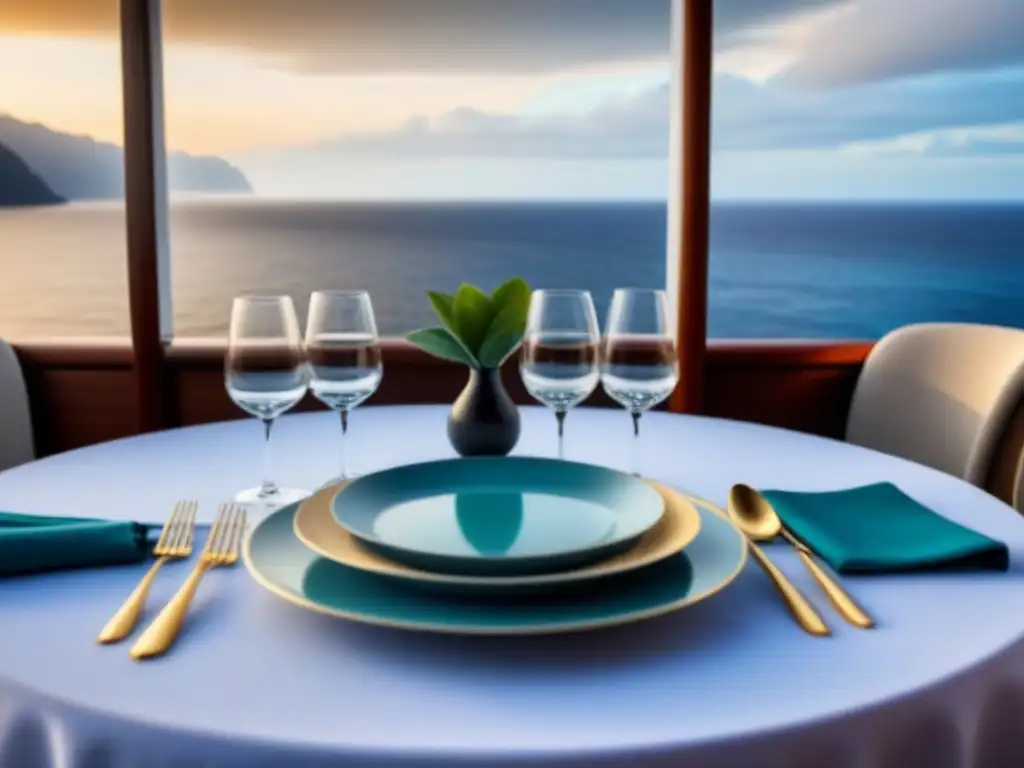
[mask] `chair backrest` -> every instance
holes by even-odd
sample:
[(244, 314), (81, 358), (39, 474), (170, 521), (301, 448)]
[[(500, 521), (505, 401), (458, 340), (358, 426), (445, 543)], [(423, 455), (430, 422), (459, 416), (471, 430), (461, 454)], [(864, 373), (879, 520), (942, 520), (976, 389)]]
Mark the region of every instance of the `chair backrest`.
[(984, 487), (988, 492), (1012, 506), (1018, 511), (1024, 513), (1024, 397), (1020, 397), (1015, 408), (1007, 419), (993, 452)]
[(0, 471), (33, 460), (35, 456), (35, 450), (28, 394), (20, 363), (13, 349), (5, 342), (0, 339)]
[(847, 424), (846, 441), (922, 463), (984, 487), (994, 452), (1007, 422), (1024, 394), (1024, 330), (971, 324), (931, 323), (907, 326), (888, 334), (875, 345), (857, 382)]

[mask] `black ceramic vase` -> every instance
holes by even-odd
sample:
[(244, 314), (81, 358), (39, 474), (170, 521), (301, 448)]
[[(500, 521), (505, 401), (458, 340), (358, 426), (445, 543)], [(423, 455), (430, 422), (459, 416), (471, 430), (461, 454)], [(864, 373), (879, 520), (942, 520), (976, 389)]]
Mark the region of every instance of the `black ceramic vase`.
[(448, 437), (454, 449), (462, 456), (496, 456), (507, 455), (517, 443), (520, 433), (520, 418), (516, 407), (504, 388), (499, 369), (471, 369), (468, 383), (453, 405), (448, 421)]

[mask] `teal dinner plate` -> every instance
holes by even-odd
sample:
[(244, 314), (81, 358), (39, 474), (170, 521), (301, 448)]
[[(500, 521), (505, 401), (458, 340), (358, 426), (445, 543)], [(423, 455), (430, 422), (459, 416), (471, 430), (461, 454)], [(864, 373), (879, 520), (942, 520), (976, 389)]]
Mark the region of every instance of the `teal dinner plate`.
[(491, 576), (530, 575), (578, 568), (629, 549), (662, 518), (665, 502), (655, 488), (641, 478), (598, 466), (537, 458), (511, 457), (484, 457), (437, 461), (398, 467), (354, 479), (336, 496), (331, 509), (335, 520), (362, 543), (387, 558), (417, 569), (440, 573)]
[(742, 569), (747, 557), (746, 542), (724, 515), (700, 506), (701, 530), (685, 551), (648, 567), (617, 578), (614, 589), (600, 588), (564, 596), (553, 596), (543, 600), (495, 601), (484, 599), (447, 599), (406, 587), (393, 580), (322, 558), (304, 546), (294, 534), (294, 516), (300, 504), (291, 504), (272, 513), (258, 524), (243, 545), (243, 561), (248, 571), (260, 585), (289, 602), (309, 610), (365, 623), (419, 631), (470, 634), (537, 634), (576, 631), (623, 624), (668, 613), (714, 595), (732, 582)]
[(380, 555), (363, 545), (336, 522), (332, 514), (332, 503), (344, 484), (326, 487), (303, 500), (294, 516), (294, 534), (305, 546), (323, 558), (386, 578), (400, 581), (406, 586), (448, 595), (521, 598), (528, 594), (542, 596), (555, 592), (566, 592), (580, 587), (591, 588), (596, 579), (608, 580), (630, 571), (646, 567), (680, 552), (693, 541), (700, 529), (700, 515), (693, 502), (676, 490), (651, 481), (665, 502), (665, 511), (660, 522), (642, 536), (636, 545), (624, 552), (577, 569), (530, 575), (484, 576), (439, 573), (411, 568)]

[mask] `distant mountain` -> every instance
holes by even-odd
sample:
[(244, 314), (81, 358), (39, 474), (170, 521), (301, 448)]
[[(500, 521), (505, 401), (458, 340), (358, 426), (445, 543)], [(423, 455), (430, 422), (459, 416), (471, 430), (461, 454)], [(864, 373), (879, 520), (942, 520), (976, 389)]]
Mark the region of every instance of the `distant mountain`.
[(19, 206), (50, 205), (66, 202), (59, 196), (17, 155), (5, 146), (0, 143), (0, 207)]
[[(87, 136), (65, 134), (39, 124), (26, 123), (5, 115), (0, 115), (0, 141), (19, 156), (44, 179), (56, 194), (72, 200), (93, 199), (116, 199), (124, 196), (123, 150), (114, 144), (98, 142)], [(242, 171), (221, 158), (212, 156), (196, 156), (175, 152), (168, 155), (168, 185), (171, 192), (238, 194), (252, 194), (252, 187)]]

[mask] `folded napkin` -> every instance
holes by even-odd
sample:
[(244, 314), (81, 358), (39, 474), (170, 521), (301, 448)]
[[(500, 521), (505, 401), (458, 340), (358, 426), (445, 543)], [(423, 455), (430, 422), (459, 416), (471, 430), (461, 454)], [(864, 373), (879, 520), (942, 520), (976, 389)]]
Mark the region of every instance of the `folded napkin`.
[(789, 530), (837, 571), (844, 573), (873, 573), (931, 569), (935, 570), (1008, 569), (1009, 555), (1006, 545), (947, 519), (927, 508), (890, 483), (880, 483), (841, 491), (814, 493), (771, 491), (763, 492)]
[(42, 571), (113, 565), (138, 562), (146, 558), (150, 550), (146, 540), (148, 526), (132, 522), (119, 522), (81, 518), (63, 518), (28, 515), (0, 512), (0, 576), (32, 573)]

